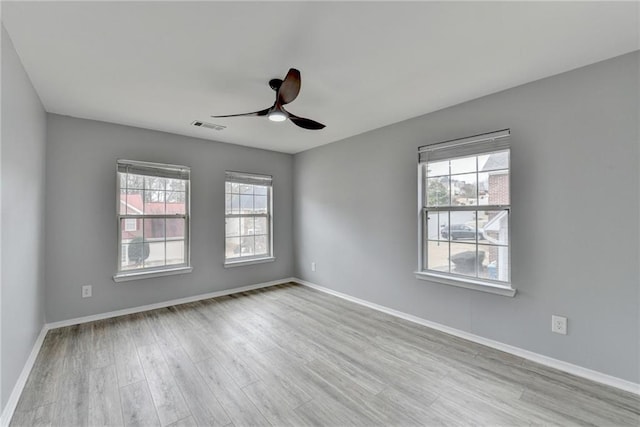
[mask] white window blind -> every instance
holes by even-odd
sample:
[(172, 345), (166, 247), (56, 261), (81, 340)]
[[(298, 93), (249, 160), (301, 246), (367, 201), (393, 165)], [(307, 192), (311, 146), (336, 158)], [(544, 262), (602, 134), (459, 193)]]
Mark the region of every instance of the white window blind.
[(262, 175), (245, 173), (241, 172), (231, 171), (226, 171), (226, 182), (232, 182), (242, 184), (254, 185), (271, 186), (272, 184), (272, 177), (268, 175)]
[(502, 130), (473, 136), (426, 145), (419, 147), (419, 160), (422, 164), (428, 161), (435, 161), (475, 155), (487, 152), (498, 151), (510, 148), (510, 129)]
[(117, 165), (117, 171), (120, 173), (166, 178), (188, 180), (190, 177), (190, 168), (182, 166), (137, 161), (125, 160), (118, 160)]

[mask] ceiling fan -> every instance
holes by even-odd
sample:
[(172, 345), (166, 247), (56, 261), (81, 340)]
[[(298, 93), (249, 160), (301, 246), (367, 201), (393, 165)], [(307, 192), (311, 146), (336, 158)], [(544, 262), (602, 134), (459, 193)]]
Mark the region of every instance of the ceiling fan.
[(301, 128), (312, 130), (324, 129), (325, 125), (310, 119), (296, 116), (284, 109), (284, 105), (292, 102), (299, 94), (301, 86), (301, 76), (299, 70), (291, 68), (284, 79), (271, 79), (268, 84), (276, 93), (276, 101), (271, 107), (255, 112), (238, 114), (215, 116), (210, 117), (218, 118), (248, 116), (266, 116), (270, 121), (280, 122), (288, 119)]

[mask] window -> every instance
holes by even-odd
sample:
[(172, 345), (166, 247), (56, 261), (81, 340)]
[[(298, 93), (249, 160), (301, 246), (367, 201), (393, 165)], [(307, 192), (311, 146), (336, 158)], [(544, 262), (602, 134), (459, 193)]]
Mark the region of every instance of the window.
[(118, 240), (118, 262), (117, 273), (113, 280), (119, 281), (164, 274), (190, 271), (189, 244), (189, 214), (190, 168), (183, 166), (170, 165), (123, 160), (119, 160), (117, 164)]
[(229, 266), (273, 260), (272, 239), (272, 178), (269, 176), (227, 171), (226, 174), (225, 193), (225, 265)]
[(450, 284), (512, 296), (516, 292), (511, 288), (510, 271), (510, 153), (509, 130), (497, 132), (421, 147), (419, 151), (420, 201), (420, 253), (418, 277)]

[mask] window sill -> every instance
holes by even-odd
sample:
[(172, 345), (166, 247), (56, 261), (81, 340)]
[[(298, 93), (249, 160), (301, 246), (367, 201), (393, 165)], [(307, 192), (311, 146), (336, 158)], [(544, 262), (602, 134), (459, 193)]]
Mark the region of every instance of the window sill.
[(425, 272), (416, 271), (414, 276), (419, 279), (468, 289), (490, 293), (510, 297), (514, 297), (517, 290), (508, 286), (503, 286), (489, 282), (478, 280), (458, 278), (453, 278), (448, 276)]
[(262, 258), (246, 260), (236, 261), (229, 261), (224, 263), (224, 268), (230, 268), (248, 265), (266, 263), (275, 261), (275, 257), (265, 257), (267, 258)]
[(121, 273), (112, 277), (115, 282), (121, 282), (146, 279), (158, 277), (190, 273), (193, 269), (193, 267), (180, 267), (178, 268), (168, 269), (156, 271)]

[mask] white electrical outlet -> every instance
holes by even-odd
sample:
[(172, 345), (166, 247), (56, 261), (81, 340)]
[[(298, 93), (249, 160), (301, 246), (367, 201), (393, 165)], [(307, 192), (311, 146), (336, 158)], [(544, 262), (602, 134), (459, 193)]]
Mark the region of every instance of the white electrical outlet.
[(311, 263), (311, 268), (312, 272), (315, 272), (316, 270), (316, 263), (314, 262)]
[(552, 315), (552, 332), (565, 335), (567, 334), (567, 318), (565, 317), (560, 316)]
[(92, 286), (90, 285), (83, 285), (82, 288), (82, 298), (85, 298), (92, 297)]

